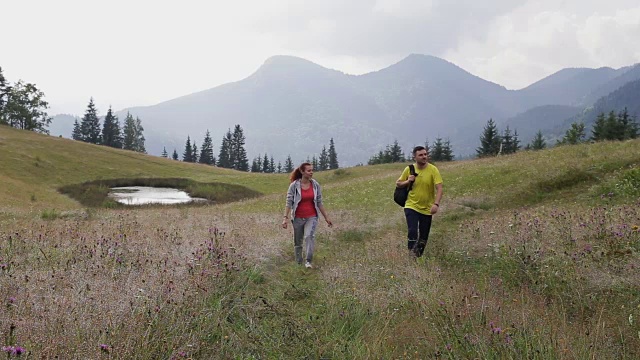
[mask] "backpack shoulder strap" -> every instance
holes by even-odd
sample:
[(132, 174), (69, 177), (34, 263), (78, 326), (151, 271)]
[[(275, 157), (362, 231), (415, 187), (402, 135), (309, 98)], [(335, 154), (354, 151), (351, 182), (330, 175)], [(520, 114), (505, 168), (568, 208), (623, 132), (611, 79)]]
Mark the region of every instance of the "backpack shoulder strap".
[[(409, 166), (410, 174), (416, 176), (414, 164), (410, 164)], [(407, 191), (411, 191), (413, 185), (413, 181), (412, 183), (410, 183), (407, 189)]]

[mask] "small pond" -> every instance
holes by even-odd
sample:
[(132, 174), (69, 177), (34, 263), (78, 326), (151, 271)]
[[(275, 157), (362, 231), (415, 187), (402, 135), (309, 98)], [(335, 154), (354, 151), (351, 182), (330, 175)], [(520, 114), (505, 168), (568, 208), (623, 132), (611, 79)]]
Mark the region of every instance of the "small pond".
[(130, 186), (128, 187), (114, 187), (108, 196), (118, 202), (127, 205), (163, 204), (176, 204), (194, 202), (207, 201), (206, 199), (200, 198), (192, 198), (185, 192), (181, 190), (170, 188), (144, 187), (142, 186)]

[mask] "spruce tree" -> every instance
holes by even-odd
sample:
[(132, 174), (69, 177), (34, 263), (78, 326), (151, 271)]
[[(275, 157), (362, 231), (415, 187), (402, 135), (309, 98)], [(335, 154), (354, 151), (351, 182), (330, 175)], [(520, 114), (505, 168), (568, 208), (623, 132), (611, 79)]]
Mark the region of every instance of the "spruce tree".
[(318, 160), (316, 156), (314, 155), (311, 161), (311, 166), (312, 164), (314, 170), (315, 169), (318, 167)]
[(395, 139), (393, 144), (387, 147), (387, 150), (385, 156), (386, 160), (385, 162), (389, 163), (402, 162), (404, 159), (404, 155), (402, 150), (397, 140), (396, 141)]
[(207, 130), (201, 149), (199, 160), (200, 163), (211, 165), (215, 165), (214, 164), (213, 145), (209, 130)]
[(514, 145), (514, 141), (513, 136), (510, 129), (508, 124), (506, 128), (503, 132), (501, 146), (502, 144), (501, 153), (502, 155), (509, 154), (517, 152)]
[(546, 143), (544, 139), (541, 131), (539, 130), (536, 134), (529, 148), (533, 150), (541, 150), (546, 148)]
[(272, 155), (270, 158), (269, 167), (269, 171), (270, 173), (274, 173), (276, 172), (274, 159)]
[(519, 151), (521, 148), (521, 146), (519, 138), (517, 131), (515, 128), (512, 140), (512, 146), (510, 150), (511, 153), (515, 153)]
[(220, 147), (217, 166), (223, 168), (232, 168), (233, 166), (231, 155), (231, 149), (233, 138), (230, 128), (227, 133), (223, 136)]
[(163, 147), (163, 150), (161, 156), (164, 158), (168, 158), (168, 154), (166, 148), (167, 147)]
[(72, 139), (75, 140), (82, 140), (82, 134), (80, 129), (80, 125), (77, 118), (74, 121), (73, 129), (72, 134)]
[(123, 149), (127, 150), (136, 151), (137, 145), (137, 138), (136, 131), (137, 133), (136, 121), (130, 113), (127, 113), (124, 124), (123, 129)]
[(614, 111), (610, 111), (606, 119), (605, 124), (606, 131), (605, 140), (622, 140), (624, 132), (616, 115)]
[(323, 146), (323, 147), (318, 160), (318, 167), (317, 171), (321, 171), (328, 170), (329, 168), (329, 158), (328, 153), (326, 149), (326, 146)]
[(233, 169), (243, 171), (248, 171), (249, 169), (248, 159), (244, 145), (245, 145), (245, 139), (242, 128), (237, 124), (234, 129), (231, 145), (231, 157)]
[(480, 138), (481, 146), (476, 150), (478, 157), (494, 156), (498, 154), (500, 148), (501, 140), (498, 130), (496, 125), (491, 118), (487, 123)]
[(88, 105), (84, 115), (80, 123), (80, 129), (82, 136), (82, 141), (95, 144), (99, 144), (101, 141), (101, 135), (100, 122), (97, 114), (97, 110), (95, 106), (93, 98), (90, 98), (90, 101)]
[(182, 161), (187, 162), (194, 162), (190, 137), (189, 134), (185, 144), (185, 148), (183, 152), (183, 154)]
[(332, 169), (337, 169), (339, 168), (338, 157), (335, 147), (334, 141), (332, 137), (330, 140), (328, 153), (329, 159), (329, 169), (334, 170)]
[(606, 124), (606, 120), (604, 112), (603, 112), (599, 114), (598, 115), (594, 124), (592, 130), (591, 140), (596, 141), (602, 141), (606, 139), (607, 133)]
[(259, 154), (258, 156), (253, 158), (251, 167), (250, 172), (254, 173), (258, 173), (261, 172), (260, 165), (260, 161), (261, 157)]
[(384, 163), (384, 153), (381, 149), (377, 154), (373, 155), (368, 161), (368, 165), (375, 165)]
[(631, 117), (625, 131), (625, 139), (635, 139), (639, 137), (640, 135), (640, 126), (636, 120), (637, 119), (635, 115)]
[(625, 107), (623, 111), (619, 112), (618, 117), (618, 122), (619, 122), (622, 134), (622, 140), (633, 139), (637, 137), (638, 127), (637, 122), (636, 124), (635, 119), (630, 116), (626, 107)]
[(444, 142), (442, 150), (442, 161), (453, 161), (455, 156), (454, 157), (449, 138)]
[(138, 152), (142, 153), (146, 153), (145, 142), (145, 138), (143, 134), (144, 130), (144, 129), (142, 125), (140, 117), (136, 117), (135, 138), (135, 151)]
[(269, 172), (269, 161), (267, 153), (265, 153), (263, 158), (261, 168), (262, 172), (267, 173)]
[(172, 156), (172, 159), (175, 160), (179, 160), (179, 156), (175, 148), (174, 149)]
[(563, 138), (559, 143), (560, 144), (569, 145), (573, 145), (578, 144), (584, 142), (586, 136), (585, 129), (585, 124), (581, 122), (573, 122), (570, 129), (567, 130)]
[(277, 173), (282, 173), (283, 168), (281, 162), (279, 161), (276, 169)]
[(193, 141), (191, 153), (191, 156), (192, 162), (196, 163), (199, 162), (198, 153), (198, 149), (195, 141)]
[(443, 142), (442, 138), (438, 137), (435, 141), (433, 145), (432, 151), (429, 154), (429, 158), (433, 161), (435, 162), (442, 161), (444, 156), (443, 151)]
[(293, 171), (294, 167), (292, 160), (290, 155), (288, 155), (285, 161), (284, 170), (286, 173), (290, 173)]
[(111, 107), (110, 107), (105, 118), (102, 130), (102, 139), (101, 144), (111, 147), (118, 148), (122, 148), (122, 136), (117, 116), (114, 115)]

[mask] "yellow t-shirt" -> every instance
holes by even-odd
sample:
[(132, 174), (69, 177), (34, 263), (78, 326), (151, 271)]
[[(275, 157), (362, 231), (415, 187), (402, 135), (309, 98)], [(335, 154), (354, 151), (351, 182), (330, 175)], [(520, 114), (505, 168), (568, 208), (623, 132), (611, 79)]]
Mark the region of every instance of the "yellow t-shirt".
[[(415, 163), (414, 165), (417, 176), (406, 201), (405, 208), (409, 208), (426, 215), (431, 215), (430, 210), (435, 201), (435, 185), (443, 183), (441, 176), (437, 168), (429, 162), (426, 167), (420, 171)], [(409, 166), (406, 166), (399, 180), (402, 181), (406, 181), (410, 174)]]

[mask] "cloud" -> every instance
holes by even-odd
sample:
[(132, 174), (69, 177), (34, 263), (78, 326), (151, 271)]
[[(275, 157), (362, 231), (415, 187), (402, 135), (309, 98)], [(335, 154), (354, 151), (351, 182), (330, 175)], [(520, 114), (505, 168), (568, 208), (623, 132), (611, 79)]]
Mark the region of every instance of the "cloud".
[[(357, 0), (346, 2), (339, 0), (309, 1), (304, 2), (305, 11), (296, 1), (271, 1), (287, 9), (280, 12), (271, 12), (268, 17), (256, 22), (256, 30), (269, 33), (282, 40), (282, 44), (294, 51), (315, 52), (321, 55), (380, 57), (403, 55), (414, 53), (438, 54), (456, 45), (464, 33), (472, 33), (482, 36), (491, 20), (523, 4), (525, 0), (498, 0), (492, 2), (491, 7), (474, 0), (451, 1), (443, 0)], [(331, 21), (331, 27), (318, 27), (313, 24)]]
[(618, 68), (640, 62), (640, 5), (634, 4), (626, 8), (616, 7), (616, 1), (612, 1), (606, 9), (593, 9), (590, 13), (570, 2), (565, 2), (563, 6), (555, 6), (556, 2), (545, 0), (527, 5), (493, 20), (488, 29), (488, 35), (485, 41), (469, 37), (462, 40), (460, 45), (447, 51), (443, 56), (478, 76), (495, 81), (510, 88), (522, 88), (565, 67), (601, 67), (606, 66)]
[(3, 3), (3, 28), (11, 30), (11, 36), (3, 37), (0, 59), (5, 74), (12, 82), (20, 78), (35, 83), (45, 91), (54, 111), (83, 112), (91, 95), (103, 113), (110, 103), (116, 109), (130, 106), (149, 105), (244, 78), (257, 69), (267, 57), (280, 54), (295, 55), (347, 73), (358, 74), (381, 69), (415, 52), (443, 57), (476, 75), (511, 88), (523, 87), (564, 67), (624, 66), (640, 61), (640, 6), (636, 0), (497, 0), (486, 2), (474, 0), (238, 0), (185, 0), (178, 2), (143, 0), (114, 0), (106, 2), (26, 0)]
[(271, 35), (275, 43), (295, 54), (308, 57), (326, 66), (357, 74), (379, 69), (403, 58), (411, 53), (421, 53), (444, 57), (476, 75), (512, 88), (521, 88), (564, 67), (597, 67), (604, 66), (621, 67), (640, 61), (640, 16), (637, 2), (632, 0), (610, 0), (605, 3), (597, 0), (567, 0), (560, 2), (553, 0), (528, 0), (480, 2), (473, 0), (448, 1), (444, 0), (356, 0), (346, 3), (336, 0), (298, 2), (271, 0), (269, 15), (253, 23), (257, 30)]

